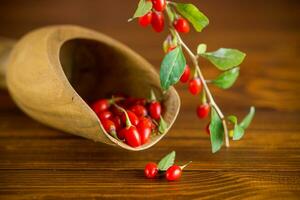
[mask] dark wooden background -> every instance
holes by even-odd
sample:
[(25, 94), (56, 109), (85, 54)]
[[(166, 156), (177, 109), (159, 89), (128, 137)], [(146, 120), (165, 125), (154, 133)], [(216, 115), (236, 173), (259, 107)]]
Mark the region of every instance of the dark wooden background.
[[(298, 0), (254, 0), (250, 1), (230, 0), (196, 0), (192, 1), (209, 16), (211, 23), (203, 33), (198, 34), (194, 32), (184, 38), (193, 49), (200, 42), (207, 43), (210, 51), (222, 47), (234, 47), (247, 52), (247, 58), (242, 67), (239, 82), (231, 89), (227, 91), (213, 89), (216, 98), (226, 114), (237, 113), (240, 117), (246, 114), (250, 105), (257, 106), (257, 114), (243, 141), (233, 142), (231, 147), (213, 155), (210, 150), (210, 140), (203, 130), (207, 121), (198, 121), (195, 115), (195, 109), (198, 99), (190, 96), (184, 85), (177, 85), (182, 101), (182, 108), (176, 124), (165, 138), (154, 147), (143, 152), (130, 152), (93, 142), (48, 128), (24, 115), (13, 103), (7, 92), (0, 91), (0, 199), (138, 199), (288, 199), (300, 199), (300, 103), (299, 99), (300, 85), (300, 18), (300, 5)], [(161, 43), (167, 33), (157, 34), (150, 29), (143, 29), (134, 24), (126, 22), (133, 12), (138, 1), (111, 0), (107, 1), (101, 0), (0, 0), (0, 36), (16, 38), (37, 27), (53, 24), (75, 24), (92, 28), (107, 34), (125, 43), (141, 54), (157, 67), (162, 59)], [(155, 161), (172, 150), (176, 150), (178, 165), (192, 160), (193, 164), (188, 167), (180, 181), (169, 183), (163, 179), (148, 180), (143, 177), (143, 167), (149, 161)], [(217, 73), (210, 64), (204, 63), (204, 72), (206, 77), (214, 77)]]

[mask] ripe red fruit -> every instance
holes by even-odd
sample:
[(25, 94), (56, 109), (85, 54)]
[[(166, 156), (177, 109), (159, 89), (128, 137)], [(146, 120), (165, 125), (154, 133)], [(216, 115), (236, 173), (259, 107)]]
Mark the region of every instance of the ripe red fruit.
[(97, 101), (91, 106), (94, 112), (97, 113), (97, 114), (106, 110), (110, 107), (110, 104), (108, 100), (106, 99), (101, 99)]
[(146, 27), (147, 26), (151, 23), (152, 17), (152, 12), (148, 12), (148, 13), (141, 17), (139, 17), (139, 23), (142, 27)]
[(181, 18), (177, 19), (174, 23), (174, 26), (177, 31), (183, 33), (188, 33), (190, 31), (190, 27), (188, 21), (183, 18)]
[(208, 123), (205, 130), (206, 130), (207, 134), (210, 135), (210, 131), (209, 126), (210, 128), (210, 123)]
[(136, 98), (133, 102), (134, 105), (142, 105), (142, 106), (146, 104), (147, 100), (148, 99), (142, 98)]
[(150, 116), (154, 119), (156, 120), (160, 119), (161, 113), (161, 106), (160, 102), (156, 101), (152, 101), (154, 102), (151, 102), (148, 109), (149, 111)]
[(186, 83), (189, 79), (191, 71), (190, 67), (187, 65), (186, 65), (185, 69), (180, 79), (180, 80), (182, 83)]
[(111, 133), (115, 132), (116, 131), (116, 127), (113, 121), (106, 119), (105, 119), (101, 121), (101, 123), (106, 132)]
[[(139, 122), (139, 119), (138, 118), (132, 111), (128, 110), (126, 111), (130, 121), (132, 125), (137, 126)], [(126, 116), (124, 112), (121, 117), (122, 123), (126, 124)]]
[(166, 176), (165, 174), (167, 180), (169, 181), (173, 181), (177, 180), (181, 177), (182, 171), (181, 167), (176, 165), (172, 165), (174, 166), (169, 167), (166, 172)]
[(129, 108), (135, 105), (145, 105), (147, 100), (144, 98), (136, 98), (131, 97), (127, 98), (124, 102), (123, 108), (124, 107), (125, 107)]
[(199, 105), (197, 108), (197, 114), (200, 119), (206, 118), (209, 114), (210, 110), (210, 105), (206, 103), (205, 104)]
[(137, 129), (139, 133), (141, 140), (141, 144), (144, 144), (148, 142), (150, 138), (152, 130), (151, 131), (151, 127), (147, 126), (149, 125), (142, 122), (144, 121), (140, 121), (138, 125), (137, 124)]
[(112, 113), (109, 111), (104, 111), (100, 113), (99, 112), (98, 116), (101, 121), (103, 121), (105, 119), (110, 119), (112, 117)]
[(202, 89), (202, 83), (200, 79), (201, 78), (196, 78), (192, 79), (189, 83), (189, 90), (191, 94), (196, 95), (200, 93)]
[(117, 131), (121, 129), (122, 128), (122, 124), (121, 120), (119, 116), (114, 116), (112, 119), (112, 120), (114, 123)]
[(125, 136), (126, 128), (124, 128), (118, 131), (117, 132), (117, 136), (120, 140), (124, 140), (125, 138)]
[(126, 144), (127, 144), (132, 147), (137, 147), (141, 145), (141, 139), (139, 134), (138, 131), (135, 126), (130, 126), (128, 129), (128, 127), (123, 129), (122, 132), (124, 129), (124, 135)]
[(160, 12), (164, 10), (165, 10), (166, 6), (166, 0), (152, 0), (153, 7), (156, 11), (160, 11)]
[(151, 20), (152, 28), (157, 32), (162, 32), (164, 28), (164, 15), (160, 12), (152, 12), (152, 22)]
[(150, 128), (152, 128), (153, 124), (152, 120), (148, 119), (150, 118), (145, 117), (141, 117), (140, 119), (139, 117), (139, 125), (142, 124), (143, 124), (143, 126)]
[(133, 106), (129, 109), (139, 117), (142, 117), (147, 115), (147, 111), (145, 107), (141, 105), (135, 105)]
[(122, 116), (123, 113), (120, 109), (113, 105), (110, 109), (110, 110), (114, 116)]
[(145, 166), (144, 173), (146, 177), (152, 179), (150, 178), (155, 178), (157, 176), (158, 172), (158, 167), (156, 163), (151, 162), (149, 163)]

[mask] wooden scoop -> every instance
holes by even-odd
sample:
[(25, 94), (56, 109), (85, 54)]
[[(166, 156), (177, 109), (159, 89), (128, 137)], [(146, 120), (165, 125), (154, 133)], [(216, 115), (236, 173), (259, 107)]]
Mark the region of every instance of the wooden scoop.
[[(7, 87), (16, 104), (26, 113), (34, 119), (54, 128), (92, 140), (112, 145), (116, 145), (128, 150), (137, 151), (146, 149), (157, 143), (168, 131), (174, 122), (179, 111), (180, 101), (177, 93), (172, 86), (165, 94), (161, 91), (159, 77), (155, 70), (145, 59), (123, 44), (103, 34), (82, 27), (69, 26), (54, 26), (42, 28), (28, 33), (15, 44), (11, 41), (0, 41), (0, 86), (3, 88)], [(168, 125), (168, 130), (163, 134), (154, 136), (150, 142), (137, 148), (133, 148), (124, 143), (117, 140), (104, 130), (97, 116), (87, 103), (120, 92), (136, 97), (148, 97), (151, 89), (155, 91), (158, 98), (163, 99), (164, 112), (163, 116)]]

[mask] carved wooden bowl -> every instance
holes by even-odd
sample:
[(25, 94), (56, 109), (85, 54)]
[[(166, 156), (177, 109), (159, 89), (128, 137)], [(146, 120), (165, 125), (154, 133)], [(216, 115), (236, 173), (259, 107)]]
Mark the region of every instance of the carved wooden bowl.
[[(15, 44), (5, 64), (6, 85), (14, 101), (23, 111), (36, 120), (51, 127), (95, 141), (118, 146), (125, 149), (135, 151), (143, 150), (152, 146), (162, 139), (176, 119), (180, 105), (180, 100), (177, 93), (173, 87), (164, 93), (160, 88), (159, 76), (151, 64), (125, 45), (103, 34), (81, 27), (69, 26), (54, 26), (42, 28), (28, 33)], [(104, 130), (97, 116), (87, 103), (120, 92), (136, 97), (148, 97), (152, 88), (158, 97), (163, 99), (163, 105), (164, 109), (163, 116), (168, 125), (168, 129), (164, 134), (154, 136), (151, 141), (137, 148), (133, 148), (124, 143), (117, 140)]]

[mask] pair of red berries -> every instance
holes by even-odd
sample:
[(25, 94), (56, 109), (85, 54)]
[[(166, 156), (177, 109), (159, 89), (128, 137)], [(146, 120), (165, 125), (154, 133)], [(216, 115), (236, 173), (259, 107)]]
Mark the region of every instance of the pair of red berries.
[[(180, 179), (180, 178), (182, 174), (182, 167), (181, 167), (177, 165), (172, 165), (172, 166), (168, 168), (165, 174), (165, 178), (169, 181), (174, 181)], [(144, 173), (146, 177), (151, 179), (157, 177), (159, 170), (157, 164), (153, 162), (150, 162), (145, 166)]]
[[(142, 27), (146, 27), (151, 24), (153, 29), (157, 32), (161, 32), (164, 30), (165, 22), (163, 11), (165, 10), (166, 6), (167, 5), (166, 0), (152, 0), (152, 2), (154, 10), (149, 12), (143, 16), (139, 18), (139, 23)], [(190, 27), (188, 22), (183, 18), (179, 18), (175, 20), (173, 24), (175, 28), (178, 32), (184, 33), (188, 33), (190, 31)]]
[(133, 147), (137, 147), (146, 143), (150, 140), (151, 133), (157, 129), (157, 128), (153, 120), (159, 120), (162, 112), (161, 105), (159, 101), (154, 101), (147, 103), (147, 99), (135, 98), (130, 97), (128, 98), (124, 98), (115, 102), (112, 100), (105, 99), (101, 99), (95, 102), (92, 106), (92, 108), (99, 118), (104, 129), (109, 133), (120, 140), (125, 141), (128, 145)]
[(143, 16), (139, 18), (139, 24), (144, 27), (149, 26), (147, 25), (151, 24), (153, 28), (156, 32), (162, 32), (164, 28), (165, 24), (164, 16), (162, 12), (165, 10), (166, 6), (167, 5), (166, 0), (151, 0), (153, 5), (154, 11), (149, 12)]
[(199, 77), (197, 77), (190, 80), (190, 82), (189, 79), (191, 72), (191, 70), (189, 66), (187, 64), (182, 75), (180, 79), (180, 80), (182, 83), (186, 83), (188, 82), (189, 80), (189, 82), (188, 84), (189, 92), (194, 95), (199, 95), (202, 90), (202, 86), (203, 88), (202, 82)]
[(151, 24), (153, 29), (157, 32), (162, 32), (164, 29), (165, 24), (164, 20), (164, 16), (162, 12), (158, 12), (155, 11), (151, 12), (150, 12), (143, 16), (139, 18), (139, 24), (144, 27), (149, 26), (147, 25)]

